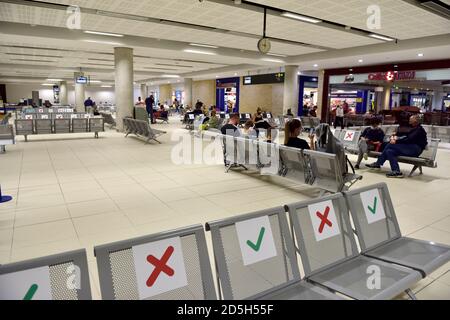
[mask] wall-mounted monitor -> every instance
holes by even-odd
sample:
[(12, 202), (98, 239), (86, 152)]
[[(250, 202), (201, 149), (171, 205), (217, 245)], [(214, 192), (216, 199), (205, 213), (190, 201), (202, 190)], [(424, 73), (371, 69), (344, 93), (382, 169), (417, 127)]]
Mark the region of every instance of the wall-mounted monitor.
[(88, 78), (84, 76), (80, 76), (76, 78), (76, 83), (79, 84), (87, 84), (88, 82)]

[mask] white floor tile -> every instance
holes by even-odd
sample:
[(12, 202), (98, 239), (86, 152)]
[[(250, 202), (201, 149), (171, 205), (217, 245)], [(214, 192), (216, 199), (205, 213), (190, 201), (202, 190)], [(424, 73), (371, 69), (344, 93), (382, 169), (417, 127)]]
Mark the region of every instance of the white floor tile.
[(69, 219), (64, 220), (27, 226), (16, 228), (14, 229), (13, 248), (14, 249), (21, 247), (42, 244), (52, 242), (57, 242), (63, 240), (77, 239), (77, 235), (75, 229), (71, 220)]

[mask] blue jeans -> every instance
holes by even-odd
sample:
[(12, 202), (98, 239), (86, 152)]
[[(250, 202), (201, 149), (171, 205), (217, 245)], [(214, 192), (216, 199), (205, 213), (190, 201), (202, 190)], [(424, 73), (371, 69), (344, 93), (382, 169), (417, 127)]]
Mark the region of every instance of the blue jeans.
[(402, 156), (414, 157), (418, 157), (422, 153), (422, 149), (418, 145), (412, 144), (388, 144), (385, 148), (383, 152), (379, 157), (376, 163), (381, 166), (387, 161), (391, 162), (390, 163), (391, 169), (394, 172), (400, 172), (399, 163), (398, 165), (397, 157)]

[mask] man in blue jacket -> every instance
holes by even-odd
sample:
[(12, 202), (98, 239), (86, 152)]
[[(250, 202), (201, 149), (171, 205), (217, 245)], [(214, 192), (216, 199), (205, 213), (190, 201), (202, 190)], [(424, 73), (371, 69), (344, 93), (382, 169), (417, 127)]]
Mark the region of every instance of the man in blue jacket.
[(391, 172), (386, 175), (389, 178), (404, 178), (403, 174), (400, 170), (397, 157), (401, 156), (416, 157), (420, 156), (425, 149), (428, 143), (426, 132), (419, 122), (419, 118), (416, 114), (410, 117), (409, 122), (412, 128), (410, 132), (405, 136), (400, 137), (395, 135), (390, 138), (390, 142), (386, 147), (375, 163), (367, 165), (366, 166), (370, 168), (380, 168), (387, 160), (390, 162)]

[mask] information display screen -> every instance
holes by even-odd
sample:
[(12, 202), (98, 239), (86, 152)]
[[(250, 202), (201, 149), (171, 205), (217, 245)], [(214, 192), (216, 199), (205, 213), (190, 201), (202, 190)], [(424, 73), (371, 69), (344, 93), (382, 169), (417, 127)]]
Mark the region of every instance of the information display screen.
[(88, 78), (83, 76), (78, 77), (76, 79), (76, 83), (81, 84), (87, 84), (88, 82)]
[(268, 74), (260, 75), (248, 76), (244, 77), (244, 85), (250, 85), (267, 84), (280, 83), (284, 83), (285, 75), (285, 73), (277, 73), (273, 74)]

